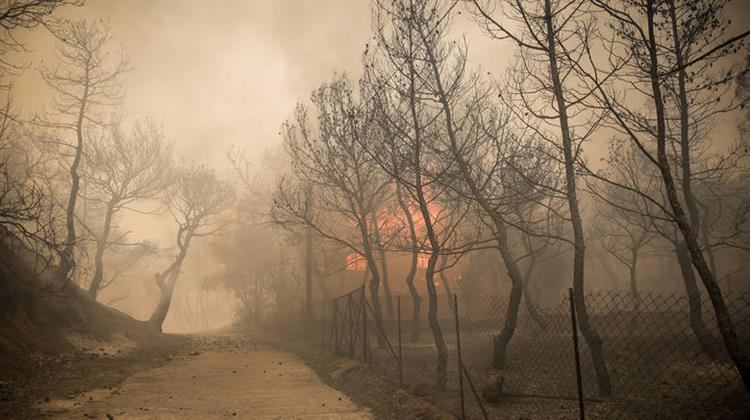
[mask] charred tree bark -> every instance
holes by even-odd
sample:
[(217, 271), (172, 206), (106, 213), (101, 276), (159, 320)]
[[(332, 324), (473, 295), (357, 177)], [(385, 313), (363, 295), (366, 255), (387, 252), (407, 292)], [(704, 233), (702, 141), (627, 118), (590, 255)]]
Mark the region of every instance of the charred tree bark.
[(390, 319), (395, 319), (394, 310), (394, 306), (392, 293), (389, 282), (388, 267), (385, 250), (381, 246), (378, 250), (381, 267), (383, 286), (385, 296), (386, 300), (386, 306), (388, 313)]
[(713, 345), (714, 339), (707, 327), (702, 316), (702, 300), (691, 262), (690, 256), (684, 243), (675, 243), (674, 245), (678, 263), (680, 267), (681, 272), (687, 296), (689, 313), (690, 324), (691, 328), (704, 352), (712, 357), (716, 357), (717, 354)]
[[(693, 264), (703, 283), (713, 307), (725, 346), (740, 374), (746, 388), (750, 390), (750, 356), (741, 346), (733, 321), (730, 316), (717, 281), (708, 264), (701, 248), (695, 231), (683, 209), (677, 193), (676, 184), (671, 172), (670, 163), (666, 148), (666, 119), (665, 108), (661, 91), (654, 17), (655, 17), (654, 0), (647, 0), (647, 17), (649, 64), (649, 73), (656, 114), (657, 130), (657, 161), (665, 189), (666, 195), (673, 214), (673, 218), (683, 236)], [(689, 211), (692, 206), (688, 204)], [(689, 196), (684, 198), (689, 201)]]
[[(493, 364), (497, 369), (505, 366), (507, 347), (515, 331), (519, 306), (521, 300), (523, 283), (519, 269), (507, 243), (507, 230), (504, 222), (497, 211), (488, 201), (481, 191), (470, 170), (468, 163), (460, 152), (457, 136), (454, 127), (451, 107), (448, 101), (448, 97), (443, 85), (437, 60), (431, 48), (425, 48), (434, 79), (436, 94), (446, 121), (445, 125), (449, 141), (449, 148), (459, 168), (462, 177), (469, 187), (473, 198), (492, 219), (494, 227), (497, 245), (511, 281), (511, 291), (504, 325), (499, 335), (495, 337), (493, 352)], [(424, 45), (430, 45), (424, 33), (420, 32)]]
[[(422, 189), (421, 173), (417, 172), (416, 176), (417, 182), (416, 194), (421, 214), (423, 218), (430, 246), (432, 252), (429, 258), (425, 276), (426, 286), (428, 294), (428, 321), (432, 332), (436, 347), (437, 353), (436, 374), (436, 387), (441, 390), (445, 389), (447, 382), (447, 363), (448, 355), (444, 337), (437, 317), (438, 303), (438, 298), (434, 280), (434, 275), (440, 246), (429, 211), (428, 205)], [(417, 155), (422, 152), (417, 147)]]
[(544, 4), (545, 12), (544, 19), (546, 26), (547, 55), (549, 62), (549, 69), (555, 100), (558, 110), (564, 157), (564, 165), (566, 181), (565, 187), (574, 239), (573, 289), (576, 302), (575, 306), (580, 329), (589, 347), (598, 383), (599, 392), (602, 397), (609, 397), (612, 393), (612, 387), (609, 372), (604, 358), (602, 341), (591, 323), (585, 300), (584, 270), (585, 258), (585, 239), (576, 188), (575, 160), (567, 110), (568, 105), (564, 96), (557, 59), (557, 45), (551, 5), (551, 0), (545, 0)]
[(388, 313), (389, 319), (394, 320), (394, 308), (393, 299), (389, 283), (388, 268), (388, 264), (386, 258), (386, 254), (380, 233), (375, 212), (373, 212), (371, 221), (372, 223), (372, 233), (376, 246), (377, 246), (378, 258), (380, 262), (381, 271), (380, 271), (386, 303), (386, 308)]
[(541, 331), (546, 332), (547, 329), (546, 324), (540, 314), (537, 305), (535, 304), (531, 295), (530, 286), (533, 273), (536, 263), (536, 254), (530, 256), (529, 264), (524, 275), (524, 284), (522, 288), (522, 291), (524, 302), (529, 313), (530, 318), (537, 324)]
[(67, 285), (71, 271), (76, 265), (74, 253), (76, 240), (75, 217), (75, 212), (76, 204), (80, 187), (80, 175), (78, 172), (82, 158), (83, 152), (83, 126), (87, 108), (90, 88), (89, 83), (90, 79), (89, 74), (89, 69), (88, 65), (85, 69), (83, 82), (84, 88), (75, 127), (76, 139), (76, 144), (74, 158), (69, 170), (71, 181), (71, 186), (66, 207), (65, 228), (66, 226), (66, 237), (63, 249), (59, 252), (60, 262), (55, 274), (55, 279), (63, 285)]
[(369, 287), (376, 324), (377, 334), (376, 334), (378, 346), (381, 347), (385, 346), (385, 341), (384, 336), (385, 332), (383, 319), (382, 308), (380, 302), (380, 274), (377, 266), (377, 262), (374, 256), (370, 240), (370, 236), (367, 225), (367, 219), (364, 213), (360, 218), (359, 225), (360, 231), (363, 241), (364, 256), (367, 262), (368, 270), (371, 274), (371, 278), (369, 282)]
[(445, 268), (447, 264), (447, 257), (443, 256), (440, 260), (438, 271), (441, 284), (444, 289), (445, 296), (451, 297), (452, 293), (451, 288), (445, 273)]
[(101, 235), (96, 241), (95, 262), (95, 268), (94, 275), (88, 289), (89, 295), (94, 299), (96, 299), (100, 289), (103, 279), (103, 260), (111, 228), (114, 211), (115, 198), (108, 203), (106, 208), (103, 229)]
[[(445, 389), (447, 382), (447, 362), (448, 354), (442, 331), (437, 318), (437, 293), (434, 281), (434, 273), (437, 260), (440, 250), (440, 244), (434, 228), (429, 209), (427, 200), (424, 193), (424, 185), (422, 177), (422, 128), (417, 109), (417, 95), (415, 89), (417, 75), (414, 60), (407, 60), (409, 73), (409, 111), (414, 131), (415, 144), (413, 158), (413, 162), (417, 163), (415, 170), (415, 192), (419, 209), (424, 222), (431, 253), (425, 275), (426, 286), (428, 295), (428, 320), (435, 344), (437, 353), (436, 368), (436, 387), (441, 390)], [(409, 44), (413, 46), (412, 31), (409, 30)]]
[(162, 332), (163, 323), (168, 313), (170, 308), (176, 282), (181, 267), (178, 264), (173, 270), (166, 273), (156, 275), (156, 282), (160, 292), (160, 296), (159, 301), (154, 311), (149, 319), (149, 323), (152, 327), (154, 329), (160, 333)]
[[(447, 363), (448, 353), (441, 327), (437, 318), (437, 310), (438, 304), (437, 293), (434, 281), (434, 274), (440, 246), (431, 218), (427, 201), (424, 194), (421, 170), (419, 169), (415, 173), (416, 183), (416, 194), (419, 207), (425, 226), (431, 251), (426, 271), (425, 278), (428, 295), (428, 320), (433, 336), (437, 350), (436, 377), (436, 387), (441, 390), (447, 386)], [(412, 118), (416, 127), (419, 127), (418, 119), (415, 106), (416, 100), (412, 83), (410, 101)], [(415, 152), (415, 162), (421, 162), (421, 141), (418, 140)], [(415, 70), (411, 69), (412, 75)], [(409, 66), (413, 66), (412, 61)], [(418, 134), (420, 130), (415, 130)]]
[(180, 250), (174, 261), (167, 270), (160, 274), (155, 275), (156, 283), (160, 290), (160, 296), (159, 301), (148, 322), (153, 329), (161, 333), (164, 320), (165, 320), (170, 308), (175, 286), (179, 277), (182, 264), (187, 255), (188, 248), (192, 238), (193, 232), (189, 231), (184, 232), (184, 241), (181, 236), (185, 228), (181, 228), (181, 232), (178, 233), (178, 246)]
[(697, 238), (700, 225), (700, 215), (698, 205), (692, 189), (692, 176), (689, 131), (689, 107), (686, 90), (686, 76), (680, 36), (677, 26), (677, 21), (674, 0), (669, 0), (669, 9), (676, 62), (678, 70), (678, 100), (680, 131), (680, 166), (682, 178), (682, 191), (687, 208), (690, 222), (690, 229)]
[(640, 311), (640, 299), (637, 282), (637, 271), (638, 257), (639, 253), (637, 248), (633, 248), (631, 251), (631, 261), (628, 266), (629, 274), (629, 288), (634, 307), (634, 312), (639, 313)]
[(434, 273), (438, 255), (433, 252), (429, 258), (425, 277), (428, 294), (428, 321), (432, 331), (438, 353), (436, 369), (437, 376), (436, 381), (436, 387), (441, 390), (445, 389), (447, 382), (447, 349), (441, 328), (437, 317), (438, 303), (438, 296), (434, 281)]
[(504, 224), (503, 225), (497, 214), (493, 219), (497, 219), (495, 222), (497, 243), (503, 260), (506, 264), (506, 269), (511, 280), (511, 288), (505, 322), (501, 331), (495, 338), (493, 352), (493, 366), (498, 369), (504, 369), (507, 357), (507, 348), (514, 334), (517, 325), (518, 313), (522, 296), (523, 285), (523, 281), (515, 259), (512, 254), (507, 244), (507, 235)]
[[(701, 229), (699, 229), (701, 238), (706, 254), (709, 267), (711, 271), (717, 279), (717, 281), (721, 278), (716, 263), (714, 248), (710, 246), (709, 229), (709, 220), (710, 214), (708, 208), (705, 206), (701, 205), (702, 208), (701, 213)], [(701, 203), (699, 200), (698, 202), (699, 206)]]
[(408, 224), (409, 236), (411, 243), (411, 258), (409, 270), (406, 277), (406, 282), (412, 301), (411, 339), (416, 342), (419, 338), (420, 330), (421, 298), (414, 284), (414, 279), (417, 271), (418, 251), (416, 230), (413, 217), (403, 198), (400, 184), (396, 182), (396, 198)]

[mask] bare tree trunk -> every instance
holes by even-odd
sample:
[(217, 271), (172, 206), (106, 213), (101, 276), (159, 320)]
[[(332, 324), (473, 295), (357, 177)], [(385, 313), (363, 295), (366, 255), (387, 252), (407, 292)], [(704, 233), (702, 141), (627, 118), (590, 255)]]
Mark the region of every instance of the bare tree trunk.
[(590, 350), (592, 361), (597, 378), (600, 396), (609, 397), (612, 393), (611, 381), (603, 352), (603, 346), (602, 341), (590, 321), (585, 300), (584, 270), (585, 258), (585, 238), (576, 191), (575, 160), (567, 112), (567, 105), (563, 92), (557, 60), (555, 31), (551, 6), (551, 0), (545, 0), (545, 14), (547, 50), (550, 74), (556, 103), (558, 108), (564, 155), (564, 163), (566, 180), (565, 185), (567, 198), (574, 238), (574, 251), (573, 284), (575, 304), (579, 326)]
[(444, 292), (449, 298), (453, 295), (448, 281), (445, 272), (445, 267), (447, 264), (447, 257), (443, 256), (440, 260), (438, 271), (439, 276)]
[(437, 374), (436, 383), (436, 387), (441, 390), (445, 389), (447, 382), (447, 349), (441, 328), (437, 317), (438, 303), (438, 296), (434, 281), (434, 275), (437, 258), (437, 254), (433, 252), (430, 256), (426, 272), (426, 282), (428, 294), (428, 320), (432, 331), (436, 346), (438, 355), (436, 369)]
[(160, 274), (155, 274), (155, 279), (160, 291), (160, 299), (148, 322), (157, 332), (162, 332), (163, 323), (168, 313), (171, 303), (175, 286), (179, 276), (182, 264), (187, 255), (188, 248), (192, 239), (192, 232), (188, 231), (183, 241), (180, 235), (183, 233), (182, 228), (178, 235), (178, 246), (180, 250), (174, 261), (167, 270)]
[(148, 321), (152, 328), (161, 333), (164, 320), (165, 320), (170, 308), (175, 286), (178, 278), (181, 267), (181, 263), (178, 263), (167, 272), (156, 275), (156, 282), (160, 290), (160, 296), (159, 301), (156, 307)]
[(378, 257), (380, 260), (380, 266), (381, 278), (383, 281), (383, 294), (385, 294), (385, 308), (388, 313), (388, 319), (394, 319), (393, 298), (393, 293), (391, 293), (391, 286), (388, 280), (388, 263), (385, 258), (386, 258), (385, 251), (382, 247), (378, 247)]
[(410, 211), (403, 198), (400, 185), (397, 181), (396, 186), (396, 195), (398, 203), (407, 221), (411, 243), (411, 259), (409, 271), (406, 278), (406, 282), (412, 301), (412, 310), (411, 337), (412, 341), (418, 341), (420, 333), (420, 322), (421, 298), (414, 284), (414, 280), (417, 269), (418, 252), (417, 245), (417, 239), (413, 216)]
[(634, 312), (639, 314), (640, 310), (640, 299), (637, 282), (637, 271), (638, 257), (639, 253), (637, 248), (633, 248), (631, 251), (631, 262), (628, 266), (629, 272), (629, 286), (631, 297), (633, 301)]
[[(656, 13), (654, 9), (654, 0), (647, 0), (648, 49), (650, 61), (649, 70), (656, 114), (657, 126), (657, 159), (668, 201), (672, 210), (674, 219), (683, 236), (693, 264), (701, 278), (713, 306), (719, 328), (727, 350), (742, 378), (746, 388), (750, 390), (750, 355), (743, 349), (741, 345), (718, 284), (706, 261), (696, 235), (695, 229), (691, 226), (678, 197), (675, 182), (671, 172), (669, 160), (666, 149), (666, 140), (665, 109), (661, 92), (658, 58), (658, 52), (656, 42), (654, 17)], [(686, 201), (691, 198), (685, 197)]]
[(308, 322), (311, 321), (312, 313), (312, 288), (313, 266), (313, 259), (312, 228), (308, 225), (305, 232), (305, 318)]
[(710, 271), (713, 273), (717, 280), (721, 277), (718, 271), (718, 268), (716, 264), (716, 259), (714, 249), (708, 245), (709, 241), (707, 230), (702, 230), (701, 233), (703, 237), (703, 241), (704, 247), (706, 253)]
[(714, 340), (705, 324), (702, 315), (702, 302), (700, 293), (691, 262), (690, 256), (684, 243), (675, 243), (674, 246), (677, 259), (681, 272), (687, 296), (689, 311), (690, 326), (704, 352), (712, 357), (716, 357), (717, 355), (713, 345)]
[(507, 356), (507, 348), (514, 333), (517, 325), (518, 313), (522, 296), (523, 281), (515, 259), (512, 255), (507, 243), (507, 235), (504, 225), (497, 215), (492, 219), (495, 219), (496, 232), (495, 233), (499, 250), (503, 260), (506, 264), (506, 269), (511, 280), (511, 290), (504, 324), (500, 333), (495, 337), (493, 353), (493, 367), (500, 369), (505, 367)]
[(689, 115), (688, 102), (686, 90), (686, 75), (683, 67), (684, 61), (681, 48), (680, 34), (677, 28), (677, 21), (675, 9), (674, 0), (668, 0), (675, 53), (678, 72), (678, 92), (679, 100), (678, 105), (680, 116), (680, 164), (682, 179), (682, 190), (686, 206), (687, 206), (690, 220), (690, 229), (697, 238), (700, 225), (700, 213), (692, 189), (692, 177), (689, 132)]
[(415, 278), (418, 255), (417, 253), (412, 253), (412, 258), (410, 271), (407, 275), (406, 281), (412, 300), (412, 310), (411, 333), (411, 337), (412, 341), (418, 341), (421, 333), (421, 303), (422, 299), (417, 290), (414, 284), (414, 278)]
[(378, 255), (380, 261), (381, 275), (386, 302), (386, 308), (388, 313), (389, 319), (394, 320), (394, 309), (393, 298), (389, 284), (388, 269), (388, 264), (386, 258), (386, 252), (383, 245), (375, 212), (373, 212), (371, 221), (373, 226), (372, 229), (374, 239), (377, 247)]
[[(434, 275), (435, 267), (440, 250), (440, 244), (435, 232), (428, 205), (423, 189), (422, 170), (422, 130), (420, 121), (417, 111), (417, 98), (415, 89), (416, 77), (415, 64), (413, 60), (408, 60), (410, 82), (409, 87), (409, 105), (410, 117), (414, 130), (415, 144), (413, 162), (417, 163), (415, 170), (415, 189), (418, 206), (425, 225), (425, 228), (430, 246), (431, 253), (426, 271), (425, 278), (428, 297), (428, 320), (433, 336), (437, 353), (436, 374), (436, 385), (439, 390), (445, 389), (447, 382), (447, 349), (440, 325), (437, 318), (437, 293), (434, 281)], [(412, 43), (412, 32), (409, 31), (409, 42)]]
[(110, 233), (114, 210), (114, 199), (108, 203), (105, 214), (103, 229), (101, 235), (96, 241), (95, 262), (95, 268), (94, 275), (88, 289), (88, 293), (92, 298), (96, 299), (103, 280), (103, 259), (108, 239)]
[(702, 243), (705, 250), (709, 267), (711, 271), (714, 275), (718, 282), (721, 277), (718, 271), (714, 249), (714, 248), (710, 246), (710, 240), (709, 236), (710, 228), (709, 222), (710, 218), (710, 212), (707, 206), (703, 204), (700, 200), (696, 199), (696, 203), (700, 206), (701, 210), (699, 223), (701, 223), (701, 227), (699, 231)]
[(370, 240), (370, 235), (368, 231), (366, 215), (362, 215), (359, 223), (360, 231), (363, 241), (363, 246), (368, 268), (371, 275), (369, 286), (372, 304), (375, 317), (377, 333), (376, 335), (378, 346), (381, 347), (385, 346), (385, 331), (379, 290), (380, 286), (380, 276), (376, 260), (374, 256)]
[[(426, 286), (428, 294), (428, 321), (432, 332), (436, 347), (437, 352), (436, 377), (436, 387), (441, 390), (445, 389), (447, 382), (447, 360), (448, 356), (447, 349), (441, 328), (437, 317), (438, 303), (438, 298), (434, 280), (435, 268), (440, 249), (440, 244), (434, 229), (434, 225), (429, 212), (427, 201), (424, 195), (421, 176), (419, 169), (416, 174), (416, 191), (417, 199), (427, 234), (430, 245), (431, 253), (428, 263), (425, 276)], [(412, 98), (412, 113), (413, 117), (417, 122), (416, 112), (414, 105), (414, 98)], [(417, 148), (415, 161), (420, 162), (421, 149)]]
[[(431, 254), (428, 263), (425, 276), (426, 286), (428, 294), (428, 320), (433, 336), (437, 351), (436, 376), (436, 387), (441, 390), (445, 389), (447, 382), (447, 362), (448, 356), (447, 349), (442, 331), (437, 317), (438, 303), (438, 298), (434, 280), (435, 268), (440, 249), (440, 244), (436, 235), (422, 187), (421, 175), (418, 171), (416, 176), (417, 182), (416, 194), (421, 214), (423, 218), (431, 250)], [(421, 153), (418, 148), (417, 154)]]
[(66, 208), (66, 239), (63, 249), (59, 252), (60, 262), (55, 274), (55, 279), (63, 285), (67, 285), (71, 271), (75, 266), (75, 255), (74, 255), (76, 239), (75, 220), (75, 210), (80, 184), (80, 176), (78, 172), (83, 152), (83, 126), (87, 105), (89, 93), (89, 74), (87, 68), (84, 78), (84, 90), (79, 110), (75, 129), (76, 133), (76, 144), (74, 158), (69, 170), (71, 181), (71, 185)]
[(540, 314), (537, 306), (533, 301), (530, 290), (532, 276), (536, 263), (536, 254), (530, 256), (529, 264), (524, 275), (524, 284), (522, 288), (524, 303), (529, 313), (530, 318), (537, 324), (541, 331), (546, 332), (546, 324)]
[[(450, 150), (459, 167), (462, 177), (469, 187), (473, 198), (479, 203), (482, 208), (492, 219), (495, 229), (495, 236), (502, 259), (505, 265), (512, 284), (508, 307), (503, 328), (494, 341), (493, 364), (497, 369), (505, 366), (507, 347), (515, 331), (519, 306), (521, 301), (523, 284), (517, 264), (507, 244), (507, 232), (505, 224), (496, 209), (492, 207), (480, 190), (475, 179), (472, 175), (468, 164), (459, 150), (457, 135), (454, 129), (452, 113), (447, 94), (443, 86), (437, 60), (432, 49), (426, 47), (426, 51), (435, 81), (435, 87), (438, 99), (442, 106), (442, 111), (446, 121), (446, 129), (450, 143)], [(420, 33), (425, 45), (429, 45), (424, 33)]]
[(392, 293), (390, 288), (388, 272), (388, 266), (386, 258), (386, 253), (381, 246), (378, 250), (381, 266), (383, 286), (386, 301), (386, 306), (389, 318), (394, 320), (394, 309), (393, 298)]

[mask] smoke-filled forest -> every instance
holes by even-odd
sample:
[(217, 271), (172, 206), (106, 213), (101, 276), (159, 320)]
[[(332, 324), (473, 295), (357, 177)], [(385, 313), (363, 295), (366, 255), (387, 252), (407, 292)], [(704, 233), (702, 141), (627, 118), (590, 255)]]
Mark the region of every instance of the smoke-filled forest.
[(356, 419), (741, 419), (750, 417), (750, 110), (750, 7), (742, 0), (326, 0), (274, 1), (0, 0), (0, 418), (181, 418)]

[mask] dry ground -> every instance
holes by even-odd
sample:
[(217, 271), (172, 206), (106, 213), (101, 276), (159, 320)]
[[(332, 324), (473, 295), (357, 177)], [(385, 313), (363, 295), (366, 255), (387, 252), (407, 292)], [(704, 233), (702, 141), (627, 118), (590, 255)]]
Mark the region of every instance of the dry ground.
[(251, 339), (238, 335), (214, 335), (192, 338), (191, 345), (174, 355), (164, 355), (165, 362), (159, 366), (151, 366), (136, 372), (119, 384), (110, 387), (90, 389), (64, 397), (37, 401), (37, 415), (51, 418), (148, 419), (208, 419), (229, 417), (260, 419), (366, 419), (374, 417), (370, 411), (355, 404), (344, 394), (323, 384), (315, 373), (293, 354), (256, 343)]

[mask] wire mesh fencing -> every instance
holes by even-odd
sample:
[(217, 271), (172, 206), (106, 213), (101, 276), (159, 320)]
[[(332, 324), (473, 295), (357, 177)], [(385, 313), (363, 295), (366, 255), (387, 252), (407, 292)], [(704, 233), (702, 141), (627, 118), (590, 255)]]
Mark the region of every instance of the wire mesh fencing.
[[(550, 418), (578, 418), (581, 404), (589, 418), (727, 418), (749, 408), (748, 393), (725, 349), (710, 302), (705, 299), (689, 299), (680, 293), (648, 293), (637, 296), (607, 292), (587, 294), (584, 302), (574, 302), (579, 318), (587, 315), (603, 346), (603, 355), (612, 389), (611, 395), (602, 395), (586, 337), (577, 328), (580, 356), (576, 362), (573, 340), (572, 307), (569, 296), (550, 307), (535, 307), (522, 302), (517, 309), (515, 323), (506, 299), (494, 296), (438, 296), (432, 306), (426, 297), (393, 296), (392, 306), (380, 295), (381, 322), (372, 298), (362, 288), (326, 303), (325, 317), (321, 324), (322, 347), (367, 363), (379, 374), (465, 418), (518, 418), (522, 416)], [(727, 307), (744, 349), (750, 349), (750, 294), (726, 296)], [(498, 338), (509, 330), (514, 332), (505, 347)], [(436, 323), (430, 323), (429, 306), (434, 307)], [(578, 394), (577, 365), (580, 373), (581, 399)], [(440, 384), (441, 359), (445, 381)]]
[[(587, 303), (593, 324), (605, 343), (605, 358), (608, 364), (614, 392), (611, 410), (626, 413), (632, 417), (691, 418), (725, 418), (742, 409), (742, 405), (747, 403), (747, 393), (736, 369), (726, 351), (711, 304), (705, 299), (697, 298), (691, 303), (689, 298), (678, 293), (662, 294), (650, 293), (638, 296), (598, 293), (587, 296)], [(749, 349), (750, 303), (747, 295), (727, 296), (731, 319), (743, 342), (742, 347)]]

